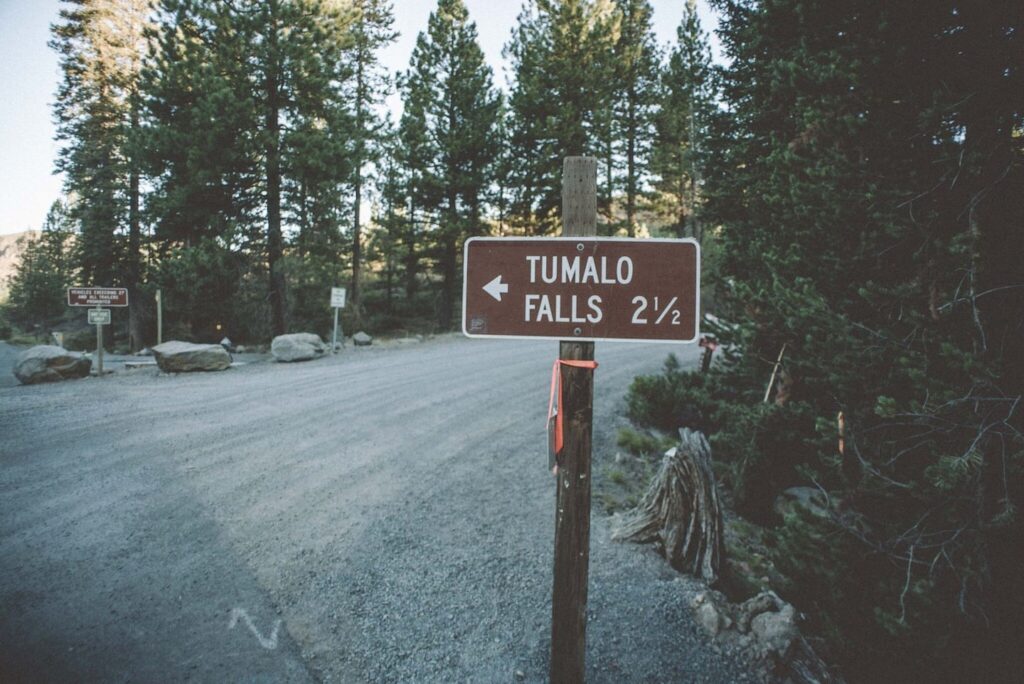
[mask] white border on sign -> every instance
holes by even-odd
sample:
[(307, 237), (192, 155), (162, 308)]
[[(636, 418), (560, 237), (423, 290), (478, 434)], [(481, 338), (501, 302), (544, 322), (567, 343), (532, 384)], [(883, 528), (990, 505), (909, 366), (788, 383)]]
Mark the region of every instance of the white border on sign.
[(87, 317), (88, 324), (93, 325), (110, 325), (112, 320), (111, 309), (96, 308), (89, 308)]
[[(347, 289), (344, 287), (331, 287), (331, 308), (345, 308), (347, 301)], [(340, 304), (335, 304), (335, 299), (339, 299), (343, 302)], [(340, 293), (339, 297), (335, 297), (336, 292)]]
[[(617, 237), (570, 237), (566, 236), (552, 237), (512, 237), (478, 236), (469, 238), (464, 242), (463, 257), (462, 333), (467, 337), (474, 339), (521, 339), (548, 340), (575, 342), (621, 342), (659, 344), (693, 344), (699, 341), (701, 316), (700, 305), (701, 266), (702, 256), (700, 243), (693, 238), (639, 238)], [(696, 317), (695, 336), (690, 340), (589, 337), (472, 334), (466, 330), (466, 308), (468, 272), (467, 267), (468, 252), (471, 242), (508, 242), (551, 241), (653, 243), (690, 243), (696, 248), (696, 273), (695, 312)]]
[[(122, 308), (130, 306), (129, 301), (129, 293), (127, 288), (118, 287), (68, 286), (66, 290), (67, 305), (71, 307), (87, 307), (106, 306), (118, 308)], [(86, 304), (77, 304), (72, 302), (72, 290), (92, 292), (98, 291), (115, 291), (124, 294), (125, 304), (114, 303), (109, 300)], [(88, 293), (82, 295), (88, 297)]]

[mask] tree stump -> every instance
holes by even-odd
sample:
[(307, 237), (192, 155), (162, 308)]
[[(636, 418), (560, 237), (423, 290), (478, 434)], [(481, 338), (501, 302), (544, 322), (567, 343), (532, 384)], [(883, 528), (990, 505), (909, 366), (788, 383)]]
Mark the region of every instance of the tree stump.
[(710, 446), (702, 433), (684, 428), (680, 431), (681, 445), (666, 452), (659, 471), (636, 509), (629, 514), (612, 535), (614, 540), (642, 543), (659, 542), (665, 556), (675, 569), (704, 579), (711, 584), (718, 579), (723, 550), (722, 515), (712, 468)]

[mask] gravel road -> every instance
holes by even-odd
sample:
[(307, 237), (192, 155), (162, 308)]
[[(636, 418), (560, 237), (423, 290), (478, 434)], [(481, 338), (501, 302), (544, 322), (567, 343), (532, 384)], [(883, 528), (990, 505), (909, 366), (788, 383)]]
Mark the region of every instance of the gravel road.
[[(0, 681), (316, 681), (541, 682), (547, 679), (555, 483), (546, 469), (543, 429), (554, 341), (472, 341), (453, 336), (410, 345), (362, 349), (304, 364), (253, 363), (220, 373), (170, 376), (144, 369), (53, 385), (0, 388)], [(589, 682), (735, 682), (750, 678), (743, 664), (716, 652), (691, 618), (687, 603), (698, 585), (673, 573), (653, 551), (609, 542), (608, 520), (596, 512), (593, 519), (587, 665)], [(693, 362), (693, 347), (599, 343), (595, 406), (595, 461), (611, 459), (625, 391), (635, 374), (657, 370), (670, 350)]]

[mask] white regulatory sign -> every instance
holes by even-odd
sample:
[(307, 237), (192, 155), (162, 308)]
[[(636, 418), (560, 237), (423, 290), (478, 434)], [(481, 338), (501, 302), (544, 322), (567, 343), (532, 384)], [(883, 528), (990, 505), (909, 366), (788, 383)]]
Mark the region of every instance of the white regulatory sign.
[(336, 308), (344, 308), (346, 303), (346, 295), (347, 293), (345, 288), (337, 287), (333, 287), (331, 290), (331, 307)]
[(88, 309), (88, 323), (95, 325), (109, 325), (111, 322), (111, 310), (109, 309), (96, 308), (96, 309)]

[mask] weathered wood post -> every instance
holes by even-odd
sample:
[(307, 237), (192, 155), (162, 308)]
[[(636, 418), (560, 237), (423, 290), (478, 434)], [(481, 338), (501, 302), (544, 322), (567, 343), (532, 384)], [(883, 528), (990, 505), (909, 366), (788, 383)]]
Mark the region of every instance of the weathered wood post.
[[(560, 366), (563, 405), (558, 407), (564, 422), (564, 444), (557, 482), (550, 677), (551, 683), (570, 684), (584, 681), (586, 612), (588, 583), (591, 488), (591, 460), (593, 385), (593, 369)], [(596, 187), (597, 159), (590, 157), (566, 157), (563, 164), (562, 199), (563, 236), (592, 237), (596, 235), (597, 200)], [(560, 341), (560, 360), (594, 360), (594, 342)]]
[(155, 296), (157, 308), (157, 345), (162, 344), (162, 335), (163, 329), (162, 320), (162, 294), (160, 289), (158, 289)]

